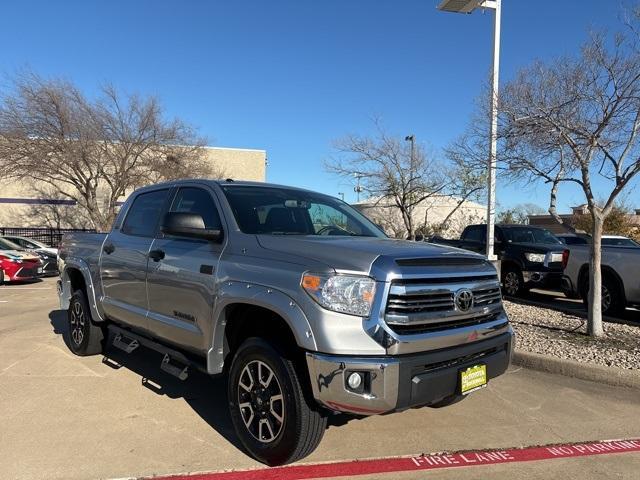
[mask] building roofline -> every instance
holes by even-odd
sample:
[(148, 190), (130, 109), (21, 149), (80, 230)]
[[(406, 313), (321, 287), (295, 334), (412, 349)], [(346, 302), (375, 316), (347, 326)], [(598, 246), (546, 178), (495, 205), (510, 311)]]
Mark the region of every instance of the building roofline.
[(210, 146), (204, 146), (205, 149), (212, 150), (225, 150), (238, 151), (257, 152), (261, 152), (266, 154), (266, 149), (260, 149), (240, 148), (230, 147)]

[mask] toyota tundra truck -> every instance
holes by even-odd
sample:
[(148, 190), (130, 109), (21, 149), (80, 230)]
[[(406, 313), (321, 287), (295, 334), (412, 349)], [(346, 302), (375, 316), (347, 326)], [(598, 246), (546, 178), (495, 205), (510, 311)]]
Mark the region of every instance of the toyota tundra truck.
[(61, 279), (58, 284), (61, 309), (68, 310), (68, 346), (77, 355), (98, 354), (114, 346), (132, 355), (141, 346), (161, 352), (160, 369), (183, 380), (195, 369), (211, 375), (226, 375), (228, 405), (235, 430), (247, 453), (267, 465), (287, 464), (307, 456), (317, 447), (325, 431), (329, 414), (364, 416), (389, 413), (417, 407), (442, 407), (459, 401), (507, 370), (515, 338), (501, 301), (500, 285), (495, 268), (479, 254), (449, 247), (391, 239), (355, 209), (333, 197), (300, 189), (254, 182), (200, 180), (183, 180), (141, 188), (126, 200), (109, 234), (67, 234), (59, 251)]

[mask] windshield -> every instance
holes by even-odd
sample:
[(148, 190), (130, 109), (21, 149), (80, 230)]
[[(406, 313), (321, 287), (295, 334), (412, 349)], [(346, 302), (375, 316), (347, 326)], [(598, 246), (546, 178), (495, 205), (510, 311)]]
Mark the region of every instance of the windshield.
[(22, 247), (12, 242), (3, 238), (0, 238), (0, 250), (22, 250)]
[(365, 217), (347, 204), (328, 196), (295, 189), (268, 187), (240, 186), (221, 186), (228, 200), (236, 220), (242, 232), (250, 234), (348, 236), (385, 237), (384, 233)]
[(562, 242), (568, 245), (585, 245), (589, 243), (588, 239), (582, 237), (576, 236), (565, 236), (561, 237), (558, 237), (561, 241)]
[(601, 240), (602, 245), (607, 246), (631, 246), (636, 247), (640, 246), (639, 244), (631, 239), (627, 238), (611, 237), (603, 237)]
[(522, 226), (524, 227), (514, 227), (504, 228), (503, 230), (507, 240), (514, 243), (528, 243), (551, 244), (562, 244), (562, 242), (549, 231), (541, 228), (532, 228)]

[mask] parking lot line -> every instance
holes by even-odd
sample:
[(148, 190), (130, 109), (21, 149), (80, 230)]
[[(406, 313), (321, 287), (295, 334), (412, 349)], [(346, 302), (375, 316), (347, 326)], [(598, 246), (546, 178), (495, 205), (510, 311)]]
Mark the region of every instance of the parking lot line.
[(400, 457), (347, 461), (235, 471), (174, 475), (152, 478), (159, 480), (298, 480), (367, 475), (463, 467), (472, 467), (511, 463), (559, 459), (633, 452), (640, 452), (640, 439), (628, 439), (597, 441), (582, 443), (560, 444), (501, 450), (482, 450)]

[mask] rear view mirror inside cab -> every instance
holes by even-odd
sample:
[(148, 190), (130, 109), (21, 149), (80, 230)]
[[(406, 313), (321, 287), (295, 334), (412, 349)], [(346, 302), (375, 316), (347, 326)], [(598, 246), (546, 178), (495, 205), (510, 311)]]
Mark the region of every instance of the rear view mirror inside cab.
[(310, 207), (310, 203), (306, 201), (292, 199), (290, 200), (285, 200), (284, 202), (284, 206), (288, 208), (294, 208), (309, 209)]

